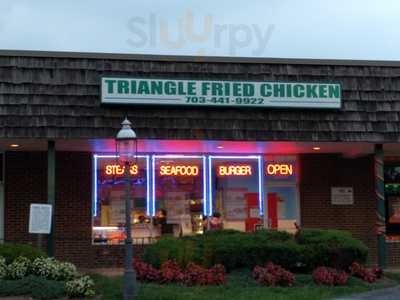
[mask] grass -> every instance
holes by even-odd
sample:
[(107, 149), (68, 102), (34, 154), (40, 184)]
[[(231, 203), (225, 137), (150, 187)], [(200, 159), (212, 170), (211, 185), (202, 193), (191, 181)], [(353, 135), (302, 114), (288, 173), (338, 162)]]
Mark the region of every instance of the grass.
[[(317, 300), (326, 299), (392, 286), (400, 283), (400, 275), (391, 275), (387, 278), (379, 281), (373, 284), (368, 284), (356, 278), (350, 278), (348, 285), (344, 287), (332, 287), (318, 286), (313, 283), (310, 275), (296, 275), (296, 282), (294, 286), (289, 288), (275, 288), (261, 287), (251, 278), (248, 271), (230, 273), (227, 277), (227, 282), (225, 286), (190, 287), (186, 287), (178, 285), (163, 285), (144, 283), (138, 283), (138, 300), (204, 300), (250, 300), (254, 299), (289, 300)], [(102, 295), (102, 299), (109, 300), (122, 299), (122, 277), (106, 277), (98, 275), (92, 275), (96, 283), (97, 291)]]

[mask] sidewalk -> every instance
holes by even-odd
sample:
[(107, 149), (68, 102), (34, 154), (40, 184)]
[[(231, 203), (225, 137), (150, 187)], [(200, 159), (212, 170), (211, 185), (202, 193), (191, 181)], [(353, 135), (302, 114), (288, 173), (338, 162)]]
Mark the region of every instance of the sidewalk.
[(399, 300), (400, 298), (400, 286), (390, 288), (373, 291), (346, 297), (336, 298), (332, 300)]

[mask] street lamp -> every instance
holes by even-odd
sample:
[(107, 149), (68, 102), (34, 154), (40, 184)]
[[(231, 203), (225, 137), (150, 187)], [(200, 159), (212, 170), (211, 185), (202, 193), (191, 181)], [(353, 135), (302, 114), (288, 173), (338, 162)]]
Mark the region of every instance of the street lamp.
[(131, 127), (131, 122), (127, 118), (121, 123), (122, 127), (116, 137), (116, 153), (120, 164), (124, 165), (125, 185), (126, 198), (125, 199), (125, 232), (126, 236), (125, 243), (125, 259), (124, 282), (123, 300), (131, 300), (135, 298), (136, 275), (133, 266), (133, 250), (131, 228), (131, 193), (130, 170), (131, 165), (133, 161), (136, 161), (137, 143), (137, 137), (135, 132)]

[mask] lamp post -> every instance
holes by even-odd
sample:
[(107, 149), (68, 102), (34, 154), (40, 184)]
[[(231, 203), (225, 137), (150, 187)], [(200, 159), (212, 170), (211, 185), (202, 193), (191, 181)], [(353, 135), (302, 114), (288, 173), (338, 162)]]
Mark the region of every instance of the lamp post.
[(126, 198), (125, 201), (125, 232), (126, 236), (125, 243), (125, 264), (124, 275), (123, 300), (131, 300), (135, 298), (136, 276), (133, 266), (133, 247), (131, 231), (131, 211), (132, 207), (131, 203), (132, 199), (131, 194), (130, 169), (131, 163), (136, 160), (137, 138), (135, 131), (131, 127), (131, 122), (127, 118), (121, 123), (122, 127), (116, 137), (116, 153), (120, 164), (124, 165), (125, 185)]

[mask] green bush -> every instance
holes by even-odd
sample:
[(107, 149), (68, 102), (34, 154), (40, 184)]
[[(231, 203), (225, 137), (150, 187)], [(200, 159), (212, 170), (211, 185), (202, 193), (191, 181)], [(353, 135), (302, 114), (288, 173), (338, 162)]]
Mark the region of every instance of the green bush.
[(95, 285), (93, 280), (88, 276), (84, 276), (80, 278), (79, 278), (66, 282), (65, 286), (65, 290), (67, 294), (70, 298), (85, 297), (83, 298), (93, 297), (95, 294)]
[(7, 264), (9, 264), (13, 262), (16, 258), (21, 257), (25, 257), (32, 261), (37, 258), (40, 257), (45, 257), (46, 255), (44, 252), (30, 245), (26, 244), (20, 244), (7, 243), (3, 244), (0, 244), (0, 257), (4, 257), (5, 259)]
[(43, 278), (34, 276), (29, 276), (19, 280), (0, 280), (0, 296), (16, 296), (29, 295), (35, 299), (56, 299), (65, 296), (64, 283), (55, 281), (47, 280)]
[(64, 281), (71, 280), (78, 276), (77, 268), (73, 264), (66, 262), (61, 262), (53, 258), (36, 258), (31, 265), (31, 273), (38, 276), (48, 279), (53, 280)]
[(0, 280), (6, 278), (8, 271), (5, 259), (4, 258), (0, 256)]
[(314, 268), (320, 266), (325, 266), (343, 269), (347, 269), (354, 261), (362, 263), (365, 263), (368, 255), (368, 248), (360, 241), (353, 238), (349, 232), (336, 230), (303, 229), (296, 236), (297, 243), (306, 247), (304, 254), (306, 264)]
[(295, 236), (290, 233), (272, 230), (261, 230), (254, 233), (247, 233), (231, 230), (211, 231), (201, 235), (179, 238), (169, 237), (161, 238), (157, 243), (145, 248), (143, 260), (158, 268), (165, 260), (174, 259), (182, 266), (186, 266), (190, 262), (194, 262), (208, 268), (215, 264), (223, 264), (228, 271), (243, 268), (250, 268), (271, 261), (293, 271), (308, 271), (320, 265), (345, 269), (354, 261), (365, 262), (368, 252), (366, 246), (361, 242), (355, 239), (348, 233), (335, 230), (309, 230), (305, 229)]
[(21, 279), (28, 275), (28, 273), (30, 269), (30, 260), (24, 257), (17, 257), (12, 263), (7, 266), (7, 278), (12, 279)]

